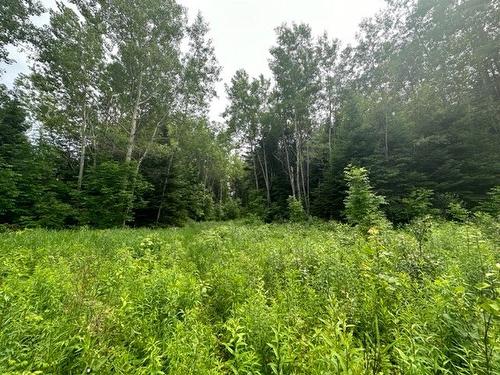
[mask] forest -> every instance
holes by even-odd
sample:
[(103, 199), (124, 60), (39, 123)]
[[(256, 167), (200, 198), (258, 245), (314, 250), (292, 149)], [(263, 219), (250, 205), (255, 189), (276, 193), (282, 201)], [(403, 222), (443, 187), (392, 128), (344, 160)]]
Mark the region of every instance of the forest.
[[(277, 23), (267, 58), (269, 69), (255, 76), (240, 68), (224, 83), (208, 21), (175, 0), (64, 0), (48, 10), (37, 0), (0, 0), (0, 375), (152, 374), (157, 375), (496, 375), (500, 368), (500, 0), (385, 0), (385, 7), (359, 25), (355, 43), (349, 44), (301, 22)], [(12, 47), (24, 51), (29, 67), (8, 86), (5, 67), (13, 63)], [(213, 103), (223, 82), (227, 101), (220, 119), (213, 119)], [(48, 13), (47, 23), (35, 22)]]
[(489, 198), (498, 201), (500, 178), (499, 126), (500, 122), (500, 81), (499, 2), (484, 0), (388, 1), (385, 9), (359, 26), (357, 45), (349, 46), (304, 24), (284, 24), (276, 28), (275, 42), (269, 53), (270, 76), (251, 77), (240, 69), (226, 85), (228, 103), (222, 124), (209, 119), (208, 112), (221, 71), (209, 33), (209, 26), (200, 13), (189, 22), (187, 10), (174, 1), (78, 0), (65, 2), (50, 10), (50, 24), (40, 27), (31, 24), (32, 15), (43, 11), (35, 1), (7, 0), (1, 8), (0, 60), (8, 61), (7, 44), (30, 45), (31, 71), (19, 77), (11, 91), (2, 85), (0, 99), (0, 223), (15, 227), (69, 228), (83, 226), (99, 228), (182, 225), (190, 221), (225, 220), (250, 215), (266, 222), (281, 222), (290, 218), (289, 199), (299, 202), (307, 216), (345, 221), (344, 200), (346, 195), (345, 168), (350, 164), (368, 169), (375, 192), (385, 197), (384, 214), (395, 224), (409, 223), (416, 215), (414, 205), (426, 201), (435, 214), (451, 219), (455, 207), (471, 212), (483, 210)]

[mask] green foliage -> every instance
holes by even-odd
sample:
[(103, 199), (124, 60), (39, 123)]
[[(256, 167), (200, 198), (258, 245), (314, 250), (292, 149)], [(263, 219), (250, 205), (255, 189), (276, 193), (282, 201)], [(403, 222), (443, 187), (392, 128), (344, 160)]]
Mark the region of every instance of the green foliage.
[(197, 221), (209, 220), (213, 219), (215, 215), (215, 207), (212, 194), (202, 184), (198, 184), (192, 191), (190, 195), (190, 205), (187, 210), (191, 212), (190, 217)]
[(428, 189), (414, 189), (409, 195), (409, 196), (402, 199), (402, 202), (404, 206), (404, 210), (406, 214), (410, 220), (417, 218), (422, 217), (433, 214), (432, 203), (433, 191)]
[[(297, 23), (285, 24), (276, 29), (276, 42), (270, 50), (269, 66), (272, 76), (270, 90), (263, 100), (253, 95), (250, 88), (252, 80), (245, 72), (237, 71), (228, 88), (229, 99), (227, 124), (247, 163), (246, 184), (269, 197), (268, 208), (274, 203), (285, 208), (284, 202), (290, 194), (302, 200), (307, 213), (326, 219), (340, 219), (347, 187), (341, 181), (344, 169), (351, 163), (364, 166), (370, 171), (372, 183), (391, 205), (384, 207), (386, 216), (396, 224), (405, 224), (419, 216), (438, 213), (428, 204), (431, 200), (446, 218), (450, 218), (448, 204), (440, 205), (440, 196), (453, 193), (469, 209), (478, 209), (490, 189), (499, 184), (500, 155), (495, 135), (498, 127), (499, 85), (497, 25), (498, 9), (496, 2), (480, 0), (460, 1), (443, 0), (425, 1), (391, 0), (383, 10), (360, 25), (358, 44), (341, 49), (339, 42), (326, 34), (314, 39), (310, 25)], [(458, 214), (457, 219), (463, 220), (464, 215)]]
[(479, 209), (484, 212), (496, 217), (500, 216), (500, 186), (495, 186), (488, 192), (487, 197), (484, 202), (480, 205)]
[[(126, 210), (131, 195), (130, 186), (126, 183), (134, 174), (134, 166), (125, 166), (115, 162), (106, 162), (101, 164), (96, 168), (90, 171), (84, 183), (82, 199), (83, 210), (82, 221), (90, 225), (101, 228), (112, 227), (116, 227), (122, 225), (124, 221), (131, 221), (130, 212)], [(139, 205), (141, 195), (147, 190), (148, 184), (139, 176), (135, 176), (135, 191), (133, 205)]]
[(16, 184), (16, 179), (21, 177), (13, 171), (11, 166), (4, 163), (0, 160), (0, 217), (4, 217), (8, 213), (15, 209), (15, 204), (16, 198), (20, 195)]
[(261, 220), (265, 220), (267, 211), (265, 199), (262, 194), (252, 189), (249, 193), (248, 202), (246, 202), (246, 212), (245, 212), (247, 216), (253, 216)]
[(218, 205), (220, 211), (218, 219), (221, 220), (234, 220), (240, 218), (241, 214), (241, 204), (239, 200), (234, 198), (230, 198)]
[(41, 13), (42, 8), (40, 2), (35, 0), (4, 0), (0, 8), (0, 63), (9, 62), (7, 47), (10, 44), (17, 45), (21, 42), (26, 41), (30, 37), (34, 30), (31, 20), (31, 16), (38, 15)]
[(483, 234), (481, 225), (426, 222), (423, 246), (419, 250), (417, 223), (404, 230), (372, 230), (367, 237), (346, 225), (331, 222), (305, 226), (295, 224), (283, 225), (197, 224), (180, 229), (160, 230), (80, 230), (53, 232), (39, 229), (0, 233), (0, 278), (0, 373), (82, 373), (88, 371), (101, 374), (123, 373), (156, 374), (331, 374), (396, 373), (493, 374), (499, 371), (498, 287), (500, 276), (495, 240)]
[(447, 212), (449, 216), (452, 220), (454, 220), (462, 222), (466, 221), (469, 216), (469, 214), (468, 210), (464, 208), (460, 201), (454, 201), (450, 202), (447, 208)]
[[(383, 213), (395, 224), (407, 224), (428, 214), (458, 221), (468, 221), (471, 212), (482, 211), (496, 219), (498, 215), (499, 155), (497, 141), (499, 95), (498, 42), (497, 37), (498, 7), (495, 1), (475, 0), (389, 1), (383, 11), (360, 24), (358, 44), (341, 49), (341, 43), (325, 34), (318, 37), (308, 24), (295, 23), (279, 25), (269, 59), (270, 76), (251, 77), (243, 70), (238, 70), (226, 89), (229, 98), (224, 127), (209, 122), (210, 103), (221, 74), (207, 25), (201, 14), (190, 18), (179, 1), (75, 0), (60, 2), (51, 9), (49, 25), (35, 30), (31, 17), (42, 12), (38, 0), (4, 0), (0, 8), (0, 62), (8, 62), (7, 44), (30, 43), (31, 74), (18, 80), (12, 93), (0, 87), (0, 222), (12, 225), (58, 228), (85, 224), (98, 227), (182, 225), (188, 222), (236, 218), (242, 213), (267, 222), (280, 222), (288, 218), (288, 196), (299, 199), (306, 214), (325, 219), (343, 219), (342, 213), (364, 230), (382, 220), (376, 195), (358, 190), (358, 199), (346, 198), (349, 191), (342, 177), (348, 164), (365, 166), (378, 193), (388, 199)], [(305, 220), (297, 204), (293, 221)]]
[(307, 215), (304, 209), (303, 205), (301, 201), (291, 196), (287, 199), (288, 205), (288, 210), (289, 220), (292, 222), (298, 223), (303, 222), (307, 219)]
[(347, 196), (345, 199), (345, 215), (349, 223), (360, 226), (365, 232), (370, 227), (379, 223), (383, 220), (383, 215), (380, 210), (380, 206), (385, 203), (384, 197), (376, 195), (372, 190), (368, 176), (368, 171), (362, 167), (357, 167), (350, 165), (345, 170), (345, 176), (348, 186)]

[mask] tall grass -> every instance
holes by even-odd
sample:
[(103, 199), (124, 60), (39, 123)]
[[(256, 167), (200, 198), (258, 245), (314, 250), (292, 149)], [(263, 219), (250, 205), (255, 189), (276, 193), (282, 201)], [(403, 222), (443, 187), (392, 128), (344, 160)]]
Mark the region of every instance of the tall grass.
[(421, 228), (371, 230), (367, 236), (353, 228), (336, 223), (314, 224), (267, 225), (221, 224), (201, 224), (179, 229), (157, 230), (87, 230), (54, 232), (33, 230), (0, 234), (0, 373), (8, 374), (403, 374), (495, 374), (500, 372), (499, 305), (500, 272), (497, 229), (479, 224), (425, 223), (425, 237)]

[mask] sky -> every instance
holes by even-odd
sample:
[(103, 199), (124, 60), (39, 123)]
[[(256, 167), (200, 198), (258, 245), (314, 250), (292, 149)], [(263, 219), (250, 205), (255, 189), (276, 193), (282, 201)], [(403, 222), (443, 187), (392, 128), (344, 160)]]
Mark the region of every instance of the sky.
[[(210, 118), (216, 121), (221, 119), (221, 115), (227, 103), (224, 86), (238, 69), (245, 69), (252, 77), (261, 74), (269, 76), (268, 60), (270, 47), (275, 43), (275, 28), (283, 23), (300, 22), (308, 23), (318, 36), (326, 30), (330, 37), (340, 39), (343, 44), (354, 43), (359, 24), (363, 18), (372, 16), (384, 6), (384, 0), (177, 0), (188, 9), (188, 13), (191, 19), (199, 10), (210, 25), (210, 34), (219, 63), (222, 67), (222, 80), (217, 87), (218, 97), (213, 101)], [(17, 75), (29, 71), (23, 51), (11, 50), (11, 58), (17, 60), (15, 64), (5, 67), (6, 72), (2, 77), (3, 82), (10, 86)], [(55, 0), (41, 0), (48, 7), (55, 5)], [(40, 24), (47, 21), (48, 16), (42, 16), (36, 22)]]

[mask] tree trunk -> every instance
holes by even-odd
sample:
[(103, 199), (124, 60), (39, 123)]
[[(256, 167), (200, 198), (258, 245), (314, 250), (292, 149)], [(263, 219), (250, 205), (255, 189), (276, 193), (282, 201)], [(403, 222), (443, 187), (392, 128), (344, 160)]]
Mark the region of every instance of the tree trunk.
[(301, 186), (302, 188), (303, 202), (306, 207), (306, 211), (307, 210), (308, 204), (307, 197), (307, 193), (306, 189), (305, 180), (304, 163), (302, 159), (301, 161), (300, 168)]
[(331, 164), (333, 159), (332, 150), (332, 145), (333, 127), (333, 123), (332, 104), (330, 99), (329, 104), (329, 120), (328, 139), (329, 158), (329, 162), (331, 166)]
[(223, 199), (223, 181), (221, 178), (219, 185), (219, 204), (222, 205)]
[(78, 181), (77, 185), (78, 187), (78, 191), (81, 191), (83, 179), (85, 165), (86, 149), (87, 138), (86, 134), (87, 126), (87, 114), (86, 107), (84, 104), (82, 123), (80, 129), (80, 139), (81, 143), (80, 148), (80, 153), (79, 168)]
[(271, 202), (271, 194), (270, 196), (271, 186), (269, 172), (268, 168), (266, 151), (264, 146), (263, 144), (263, 148), (264, 156), (263, 154), (264, 160), (264, 170), (266, 189), (266, 195), (268, 206), (270, 206)]
[(137, 94), (132, 114), (130, 129), (125, 159), (125, 163), (128, 164), (131, 162), (134, 149), (135, 145), (135, 140), (137, 129), (137, 123), (139, 115), (140, 106), (142, 94), (142, 74), (140, 74), (139, 79), (137, 90)]
[(295, 138), (296, 160), (296, 176), (297, 198), (299, 200), (301, 200), (302, 196), (301, 195), (301, 186), (300, 173), (301, 169), (300, 165), (301, 161), (301, 157), (300, 153), (301, 149), (300, 141), (300, 137), (298, 129), (298, 125), (297, 120), (295, 114), (294, 128)]
[(138, 175), (140, 171), (140, 168), (144, 160), (149, 152), (150, 148), (153, 143), (161, 123), (166, 116), (165, 114), (162, 119), (158, 121), (156, 125), (149, 141), (144, 152), (137, 163), (134, 173), (132, 177), (132, 181), (131, 192), (130, 197), (127, 203), (125, 216), (124, 219), (123, 226), (127, 225), (126, 224), (126, 218), (130, 212), (132, 208), (136, 185), (136, 180)]
[(295, 184), (294, 177), (294, 173), (293, 168), (290, 163), (290, 159), (289, 155), (288, 148), (287, 144), (284, 145), (286, 158), (287, 172), (288, 174), (290, 179), (290, 183), (292, 190), (292, 195), (295, 200), (296, 198)]
[(309, 145), (307, 145), (306, 148), (306, 199), (306, 208), (307, 214), (310, 214), (310, 160), (309, 149)]
[(253, 166), (252, 164), (253, 169), (255, 182), (256, 189), (258, 192), (259, 188), (258, 178), (257, 171), (257, 165), (255, 159), (255, 148), (252, 141), (251, 146), (252, 162)]
[(268, 174), (267, 163), (266, 157), (265, 148), (263, 148), (264, 156), (263, 154), (264, 162), (263, 164), (261, 157), (257, 154), (257, 158), (263, 175), (266, 188), (266, 198), (268, 206), (270, 205), (270, 183)]
[(98, 151), (98, 146), (97, 137), (95, 129), (95, 124), (91, 127), (92, 131), (91, 135), (92, 141), (91, 140), (92, 144), (92, 165), (94, 169), (97, 167)]

